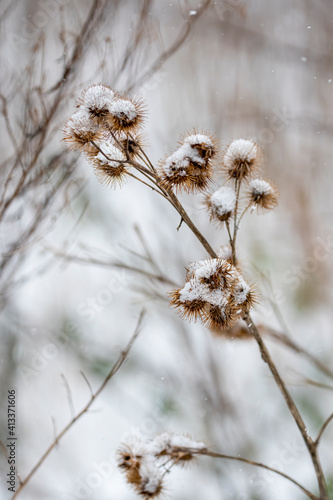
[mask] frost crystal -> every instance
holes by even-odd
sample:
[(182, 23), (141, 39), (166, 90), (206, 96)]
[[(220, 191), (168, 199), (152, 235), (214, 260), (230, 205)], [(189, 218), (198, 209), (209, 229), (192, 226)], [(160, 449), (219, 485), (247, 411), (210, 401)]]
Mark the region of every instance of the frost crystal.
[(210, 201), (213, 212), (218, 216), (223, 217), (232, 212), (235, 208), (236, 201), (236, 197), (235, 193), (233, 189), (229, 187), (221, 187), (211, 196)]

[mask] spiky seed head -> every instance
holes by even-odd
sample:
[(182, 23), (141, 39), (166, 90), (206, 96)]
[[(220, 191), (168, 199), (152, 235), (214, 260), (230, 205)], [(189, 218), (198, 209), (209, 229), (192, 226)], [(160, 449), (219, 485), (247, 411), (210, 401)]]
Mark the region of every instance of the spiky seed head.
[(108, 122), (114, 133), (129, 132), (136, 132), (143, 124), (145, 113), (145, 109), (142, 101), (138, 99), (121, 98), (113, 99), (110, 109), (110, 114), (108, 117)]
[(125, 132), (121, 132), (117, 134), (117, 139), (123, 149), (125, 153), (126, 151), (131, 158), (141, 153), (142, 149), (144, 149), (146, 145), (144, 136), (141, 134), (130, 134)]
[(126, 168), (126, 158), (123, 152), (118, 149), (111, 141), (105, 141), (99, 144), (98, 154), (92, 159), (96, 176), (101, 183), (105, 185), (111, 185), (114, 187), (121, 186), (125, 180), (127, 171)]
[(173, 307), (177, 308), (180, 312), (182, 318), (191, 321), (195, 321), (199, 319), (205, 307), (205, 301), (199, 297), (195, 297), (191, 299), (187, 299), (185, 293), (191, 293), (190, 289), (192, 284), (188, 282), (183, 289), (180, 289), (172, 290), (169, 294), (171, 298), (170, 304), (172, 308)]
[(170, 305), (177, 308), (183, 318), (193, 320), (200, 320), (210, 329), (219, 329), (228, 328), (233, 324), (241, 319), (242, 315), (250, 310), (255, 301), (255, 296), (253, 288), (247, 284), (238, 269), (230, 263), (223, 259), (217, 258), (192, 263), (187, 267), (186, 281), (184, 287), (171, 292), (171, 301)]
[(151, 459), (143, 461), (140, 467), (140, 483), (134, 485), (136, 490), (139, 495), (146, 499), (157, 498), (163, 491), (164, 486), (163, 481), (163, 477), (162, 473), (158, 467), (155, 460)]
[(110, 113), (110, 108), (113, 101), (115, 97), (115, 94), (109, 86), (102, 84), (93, 84), (83, 90), (77, 102), (77, 107), (84, 109), (89, 115), (96, 125), (103, 125), (106, 119)]
[(64, 132), (64, 136), (63, 140), (67, 143), (69, 147), (73, 149), (84, 148), (92, 141), (96, 142), (102, 139), (104, 134), (94, 123), (91, 119), (89, 113), (83, 109), (78, 109), (67, 121), (65, 125)]
[(190, 144), (192, 148), (195, 148), (200, 156), (204, 159), (208, 161), (214, 158), (218, 153), (218, 149), (217, 142), (216, 138), (212, 135), (204, 132), (199, 133), (195, 130), (191, 134), (185, 135), (181, 138), (180, 145), (186, 144)]
[(223, 167), (229, 179), (242, 180), (247, 178), (255, 173), (262, 165), (262, 153), (260, 148), (253, 140), (237, 139), (232, 142), (226, 149), (223, 160)]
[(206, 307), (203, 321), (206, 327), (211, 330), (219, 329), (223, 329), (230, 328), (239, 318), (239, 309), (232, 300), (227, 299), (223, 302), (216, 304), (207, 303)]
[(254, 208), (258, 208), (259, 210), (266, 211), (274, 209), (278, 203), (279, 193), (276, 187), (271, 183), (263, 179), (258, 178), (250, 181), (248, 188), (247, 196), (249, 203), (251, 203)]
[(235, 190), (227, 186), (223, 186), (210, 195), (206, 195), (205, 200), (205, 204), (208, 209), (210, 216), (210, 220), (213, 221), (224, 222), (229, 220), (235, 210), (236, 200)]
[(211, 159), (216, 153), (216, 146), (212, 138), (206, 135), (200, 134), (192, 134), (183, 138), (178, 149), (164, 160), (161, 162), (160, 175), (163, 184), (166, 189), (174, 188), (191, 193), (201, 191), (207, 188), (212, 177), (212, 166)]

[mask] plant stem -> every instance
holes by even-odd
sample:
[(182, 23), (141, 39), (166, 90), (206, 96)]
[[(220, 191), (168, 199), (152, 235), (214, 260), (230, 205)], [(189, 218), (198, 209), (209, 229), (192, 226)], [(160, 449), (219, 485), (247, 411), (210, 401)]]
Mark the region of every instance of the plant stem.
[(294, 484), (299, 488), (312, 500), (320, 500), (317, 496), (313, 494), (303, 486), (290, 476), (277, 469), (268, 466), (260, 462), (255, 461), (241, 457), (239, 457), (213, 452), (206, 450), (201, 450), (182, 448), (175, 448), (175, 452), (180, 451), (188, 452), (189, 451), (194, 454), (224, 459), (241, 462), (268, 470), (285, 478)]
[(287, 388), (278, 371), (262, 338), (257, 328), (253, 322), (249, 314), (245, 314), (243, 318), (247, 325), (251, 333), (257, 342), (260, 350), (261, 356), (264, 362), (267, 363), (276, 383), (282, 394), (303, 438), (305, 444), (310, 454), (316, 474), (320, 493), (320, 500), (329, 500), (326, 482), (317, 452), (317, 443), (313, 441), (307, 430), (306, 426), (290, 393)]

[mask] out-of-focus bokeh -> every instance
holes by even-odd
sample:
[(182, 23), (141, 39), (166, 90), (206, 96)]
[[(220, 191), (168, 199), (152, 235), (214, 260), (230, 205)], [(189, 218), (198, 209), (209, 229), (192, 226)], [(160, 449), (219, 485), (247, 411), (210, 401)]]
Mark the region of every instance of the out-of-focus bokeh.
[[(2, 0), (0, 4), (1, 157), (0, 210), (1, 252), (0, 300), (1, 310), (1, 379), (0, 436), (5, 445), (7, 437), (7, 390), (17, 390), (17, 468), (24, 479), (59, 432), (91, 396), (82, 372), (96, 391), (133, 332), (142, 306), (148, 310), (143, 329), (127, 361), (88, 412), (62, 439), (19, 495), (24, 500), (83, 499), (114, 500), (136, 498), (116, 466), (115, 452), (124, 434), (134, 426), (148, 436), (167, 429), (185, 433), (206, 441), (212, 451), (258, 460), (289, 474), (316, 493), (316, 477), (297, 428), (254, 342), (215, 337), (201, 325), (186, 323), (167, 307), (169, 285), (130, 268), (162, 275), (181, 285), (188, 262), (205, 258), (206, 254), (184, 223), (177, 232), (179, 217), (163, 199), (133, 180), (117, 191), (100, 185), (83, 156), (67, 150), (61, 141), (64, 122), (73, 112), (77, 96), (88, 84), (101, 82), (142, 97), (147, 105), (146, 136), (147, 152), (155, 165), (176, 148), (181, 133), (194, 129), (213, 132), (224, 148), (234, 137), (254, 138), (265, 153), (266, 177), (279, 185), (280, 207), (266, 215), (249, 214), (242, 222), (238, 244), (239, 259), (249, 278), (260, 290), (260, 304), (253, 315), (265, 334), (273, 356), (298, 405), (311, 434), (315, 436), (333, 408), (332, 228), (333, 5), (329, 0), (255, 1), (232, 0), (211, 2), (148, 0), (27, 0), (23, 2)], [(173, 470), (167, 479), (169, 499), (300, 500), (306, 496), (287, 480), (248, 465), (202, 457), (190, 469)], [(215, 249), (228, 242), (225, 230), (211, 225), (200, 195), (182, 195), (183, 204)], [(320, 448), (323, 466), (333, 494), (332, 427), (327, 427)], [(6, 485), (8, 466), (4, 453), (1, 459), (1, 498), (11, 498)]]

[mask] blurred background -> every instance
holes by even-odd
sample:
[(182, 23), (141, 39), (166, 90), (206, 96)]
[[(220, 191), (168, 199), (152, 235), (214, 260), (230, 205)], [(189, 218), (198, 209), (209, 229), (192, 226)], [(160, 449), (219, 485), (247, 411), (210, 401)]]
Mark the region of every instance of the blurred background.
[[(201, 325), (185, 323), (168, 306), (167, 290), (184, 281), (184, 268), (190, 261), (205, 258), (205, 253), (185, 224), (177, 231), (179, 217), (165, 201), (133, 179), (117, 191), (100, 185), (82, 155), (67, 150), (61, 141), (64, 122), (73, 112), (77, 96), (88, 84), (101, 82), (142, 97), (147, 105), (146, 136), (147, 152), (154, 164), (177, 147), (179, 136), (190, 129), (210, 131), (220, 140), (221, 148), (237, 137), (252, 138), (264, 148), (266, 176), (279, 186), (280, 207), (265, 216), (249, 214), (242, 223), (238, 244), (239, 258), (247, 276), (260, 289), (260, 303), (254, 314), (275, 360), (298, 405), (311, 434), (315, 436), (333, 408), (332, 263), (333, 246), (332, 203), (333, 57), (333, 6), (329, 0), (253, 1), (131, 0), (30, 0), (0, 1), (1, 47), (1, 153), (0, 220), (1, 241), (0, 288), (1, 326), (0, 362), (1, 384), (0, 437), (5, 444), (7, 436), (7, 390), (15, 388), (17, 395), (18, 471), (24, 479), (59, 432), (90, 398), (85, 376), (96, 391), (133, 332), (142, 307), (148, 309), (143, 329), (127, 361), (84, 417), (75, 424), (19, 495), (22, 500), (85, 499), (113, 500), (137, 498), (116, 467), (115, 452), (125, 433), (134, 427), (149, 436), (165, 430), (189, 433), (217, 452), (254, 459), (282, 470), (316, 493), (317, 484), (312, 465), (297, 428), (253, 341), (214, 336)], [(287, 480), (248, 465), (204, 457), (189, 469), (174, 470), (167, 478), (167, 499), (251, 500), (304, 499), (305, 495)], [(200, 195), (182, 195), (182, 203), (215, 249), (228, 242), (225, 230), (210, 225)], [(332, 427), (326, 430), (319, 450), (333, 496)], [(1, 454), (1, 498), (10, 498), (6, 483), (8, 469), (5, 454)]]

